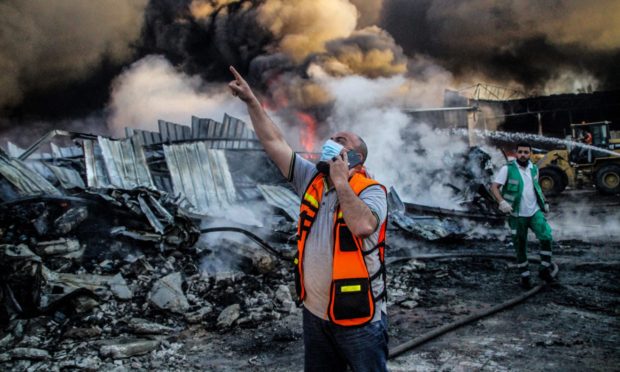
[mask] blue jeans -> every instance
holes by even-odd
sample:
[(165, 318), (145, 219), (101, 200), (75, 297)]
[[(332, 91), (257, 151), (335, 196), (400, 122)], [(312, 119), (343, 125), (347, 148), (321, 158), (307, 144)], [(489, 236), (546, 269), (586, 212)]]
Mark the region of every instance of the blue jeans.
[(373, 371), (387, 371), (386, 365), (388, 353), (387, 315), (382, 313), (380, 321), (376, 321), (360, 327), (343, 327), (317, 317), (304, 308), (303, 315), (304, 349), (305, 347), (304, 371), (311, 372), (346, 371), (348, 365), (354, 372)]

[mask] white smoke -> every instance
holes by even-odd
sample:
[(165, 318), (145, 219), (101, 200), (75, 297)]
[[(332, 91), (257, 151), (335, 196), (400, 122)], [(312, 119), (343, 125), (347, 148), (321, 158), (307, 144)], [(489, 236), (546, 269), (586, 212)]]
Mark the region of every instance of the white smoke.
[(451, 167), (451, 160), (466, 150), (468, 145), (461, 138), (433, 130), (429, 125), (419, 122), (414, 122), (402, 111), (398, 93), (407, 81), (403, 76), (373, 80), (356, 76), (340, 78), (323, 82), (334, 99), (334, 110), (328, 121), (332, 131), (348, 130), (358, 134), (366, 141), (369, 151), (367, 166), (373, 176), (387, 186), (395, 186), (405, 201), (454, 209), (459, 207), (450, 200), (451, 190), (442, 184), (450, 182), (449, 176), (437, 176)]
[(582, 191), (575, 192), (566, 191), (557, 199), (551, 199), (551, 208), (548, 220), (553, 232), (554, 240), (610, 241), (620, 243), (620, 212), (617, 199), (612, 196), (601, 196), (594, 192)]
[(178, 71), (164, 57), (151, 55), (144, 58), (134, 63), (114, 81), (109, 107), (110, 111), (109, 127), (114, 134), (121, 135), (125, 127), (157, 131), (157, 120), (160, 119), (181, 124), (186, 123), (190, 120), (191, 115), (219, 120), (227, 113), (249, 123), (245, 106), (241, 101), (232, 98), (228, 89), (224, 84), (207, 84), (199, 76), (190, 76)]
[(555, 77), (545, 82), (543, 90), (543, 94), (548, 95), (558, 92), (566, 92), (591, 93), (599, 89), (600, 83), (593, 75), (587, 72), (562, 71)]
[[(243, 246), (258, 250), (263, 249), (243, 234), (228, 231), (204, 233), (198, 242), (198, 246), (207, 248), (210, 252), (201, 258), (200, 270), (205, 275), (212, 275), (220, 273), (234, 274), (239, 272), (242, 263), (241, 254), (238, 249)], [(245, 202), (241, 204), (236, 204), (217, 210), (209, 210), (209, 220), (204, 220), (200, 228), (237, 227), (251, 229), (256, 227), (261, 228), (269, 228), (273, 219), (273, 208), (264, 202)]]

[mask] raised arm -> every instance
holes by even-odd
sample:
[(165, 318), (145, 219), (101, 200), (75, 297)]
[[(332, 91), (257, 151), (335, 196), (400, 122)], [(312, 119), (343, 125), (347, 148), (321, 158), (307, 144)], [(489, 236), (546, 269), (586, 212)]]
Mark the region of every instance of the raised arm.
[(286, 141), (281, 131), (275, 124), (267, 114), (245, 79), (231, 65), (230, 70), (235, 79), (229, 83), (232, 94), (246, 103), (253, 127), (258, 137), (266, 152), (284, 176), (289, 178), (292, 161), (293, 152), (290, 146)]

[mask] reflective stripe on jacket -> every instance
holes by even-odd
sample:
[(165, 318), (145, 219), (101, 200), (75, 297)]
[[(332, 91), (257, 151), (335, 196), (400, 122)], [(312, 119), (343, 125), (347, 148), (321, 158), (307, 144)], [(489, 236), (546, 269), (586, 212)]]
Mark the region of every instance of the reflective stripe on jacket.
[[(363, 252), (363, 239), (353, 235), (347, 226), (343, 217), (343, 213), (338, 206), (334, 216), (332, 279), (330, 290), (330, 299), (328, 309), (328, 317), (333, 323), (344, 326), (360, 326), (369, 322), (374, 318), (376, 301), (385, 296), (386, 290), (384, 255), (386, 222), (381, 223), (377, 245), (369, 250)], [(300, 209), (300, 217), (298, 225), (298, 251), (295, 259), (296, 269), (296, 289), (300, 300), (304, 300), (306, 294), (304, 287), (303, 263), (305, 244), (319, 209), (325, 185), (324, 176), (319, 173), (311, 181), (304, 193)], [(358, 196), (368, 187), (379, 184), (386, 193), (385, 187), (359, 173), (355, 173), (349, 180), (349, 184), (354, 192)], [(364, 257), (377, 249), (382, 267), (373, 277), (369, 275)], [(380, 278), (384, 280), (384, 291), (378, 296), (374, 298), (372, 290), (372, 281)]]

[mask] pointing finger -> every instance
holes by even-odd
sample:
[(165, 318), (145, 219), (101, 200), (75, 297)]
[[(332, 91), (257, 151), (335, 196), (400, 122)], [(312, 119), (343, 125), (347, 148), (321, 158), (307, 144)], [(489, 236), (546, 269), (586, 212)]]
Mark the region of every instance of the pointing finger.
[(230, 66), (229, 69), (237, 81), (241, 82), (243, 79), (242, 77), (236, 69), (232, 66)]

